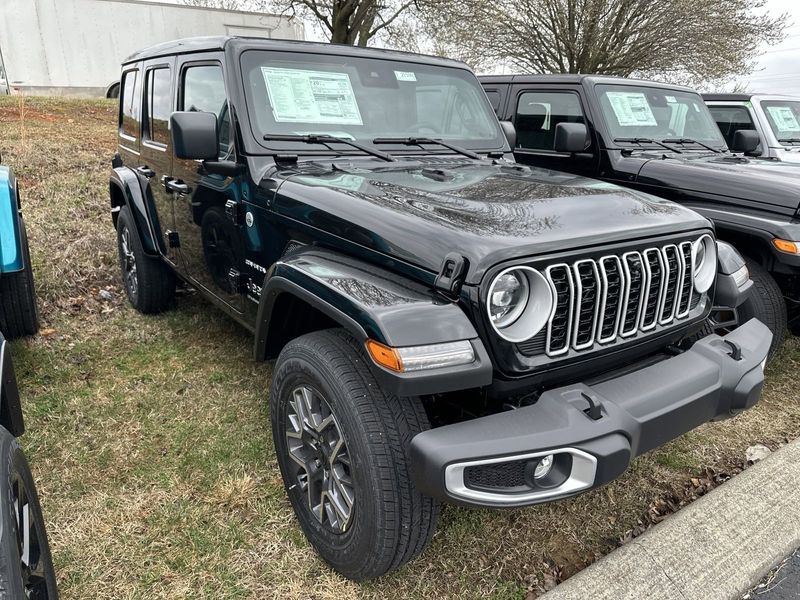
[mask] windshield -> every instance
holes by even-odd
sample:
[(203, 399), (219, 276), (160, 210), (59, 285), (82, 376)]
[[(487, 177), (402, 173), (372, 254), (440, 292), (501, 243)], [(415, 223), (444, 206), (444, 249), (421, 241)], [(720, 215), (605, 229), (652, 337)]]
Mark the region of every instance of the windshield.
[(783, 142), (800, 143), (800, 102), (796, 101), (762, 101), (761, 104), (770, 126), (774, 134), (779, 142)]
[[(267, 148), (301, 152), (305, 149), (322, 150), (324, 145), (262, 139), (267, 135), (331, 135), (369, 145), (377, 138), (397, 138), (422, 137), (440, 139), (461, 147), (476, 150), (502, 149), (504, 138), (496, 117), (479, 83), (472, 73), (464, 69), (390, 60), (318, 54), (295, 54), (259, 50), (243, 52), (241, 62), (251, 124), (256, 139)], [(380, 144), (382, 151), (420, 151), (418, 147)], [(337, 152), (353, 152), (353, 148), (333, 144)], [(427, 146), (430, 152), (451, 152), (444, 147)]]
[(725, 143), (717, 126), (702, 99), (697, 93), (641, 86), (617, 85), (598, 85), (597, 90), (605, 121), (613, 139), (625, 139), (644, 138), (660, 142), (664, 140), (690, 139), (718, 148), (725, 148)]

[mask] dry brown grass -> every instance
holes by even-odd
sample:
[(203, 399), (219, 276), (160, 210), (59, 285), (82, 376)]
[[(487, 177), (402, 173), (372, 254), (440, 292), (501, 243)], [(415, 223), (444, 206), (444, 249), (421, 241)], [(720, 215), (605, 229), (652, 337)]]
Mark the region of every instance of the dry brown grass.
[[(682, 489), (690, 475), (707, 466), (723, 471), (741, 463), (746, 446), (759, 442), (774, 448), (800, 434), (800, 397), (795, 378), (800, 364), (800, 342), (793, 337), (771, 371), (763, 401), (754, 409), (732, 421), (708, 425), (636, 461), (628, 473), (608, 487), (572, 500), (521, 510), (497, 512), (446, 507), (431, 548), (416, 562), (381, 580), (360, 586), (341, 579), (317, 560), (296, 525), (282, 489), (269, 431), (266, 407), (270, 368), (251, 361), (249, 336), (198, 298), (181, 297), (176, 310), (155, 318), (140, 317), (124, 304), (116, 270), (115, 239), (108, 212), (107, 182), (115, 141), (113, 103), (26, 98), (22, 122), (17, 98), (0, 98), (0, 150), (20, 180), (46, 334), (14, 345), (24, 397), (28, 432), (23, 439), (39, 484), (64, 598), (292, 598), (475, 597), (520, 598), (572, 573), (614, 548), (660, 496)], [(112, 291), (113, 301), (100, 300), (99, 289)]]

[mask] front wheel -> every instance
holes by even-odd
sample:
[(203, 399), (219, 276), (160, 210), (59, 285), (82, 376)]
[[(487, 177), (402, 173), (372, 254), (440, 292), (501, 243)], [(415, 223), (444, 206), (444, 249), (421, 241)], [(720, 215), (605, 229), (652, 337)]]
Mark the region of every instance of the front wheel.
[(773, 277), (757, 262), (748, 257), (744, 257), (751, 277), (754, 284), (751, 295), (738, 309), (739, 324), (743, 324), (752, 318), (756, 318), (766, 325), (773, 333), (773, 338), (768, 357), (771, 359), (783, 344), (786, 333), (787, 323), (787, 307), (780, 288)]
[(320, 555), (338, 572), (354, 581), (374, 578), (398, 567), (421, 553), (433, 534), (438, 513), (438, 503), (420, 494), (410, 481), (408, 452), (412, 437), (430, 426), (419, 399), (395, 397), (382, 391), (370, 371), (364, 351), (354, 339), (341, 329), (309, 333), (288, 343), (280, 355), (274, 369), (270, 403), (273, 436), (279, 464), (289, 499), (304, 533)]
[(7, 430), (0, 428), (0, 589), (6, 592), (8, 598), (50, 600), (57, 599), (56, 577), (48, 542), (41, 508), (29, 466), (17, 441)]

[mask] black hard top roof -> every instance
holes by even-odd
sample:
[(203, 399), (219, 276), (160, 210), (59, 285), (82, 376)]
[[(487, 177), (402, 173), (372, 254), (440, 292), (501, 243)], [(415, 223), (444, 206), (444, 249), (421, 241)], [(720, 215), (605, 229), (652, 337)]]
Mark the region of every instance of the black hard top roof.
[(284, 51), (302, 53), (328, 54), (344, 56), (354, 56), (396, 60), (460, 68), (464, 69), (469, 67), (464, 63), (459, 61), (426, 55), (383, 49), (358, 47), (346, 45), (304, 41), (237, 36), (209, 36), (178, 39), (149, 47), (136, 52), (124, 60), (123, 64), (164, 56), (210, 51), (219, 51), (224, 49), (230, 44), (235, 44), (243, 47), (277, 51)]
[(702, 96), (704, 100), (711, 101), (750, 101), (754, 94), (748, 93), (718, 93), (714, 94), (703, 94)]
[(579, 84), (586, 82), (593, 84), (603, 84), (626, 85), (647, 86), (694, 92), (692, 88), (653, 81), (613, 76), (586, 74), (514, 74), (510, 75), (486, 75), (478, 77), (482, 83), (509, 84), (507, 83), (532, 84)]

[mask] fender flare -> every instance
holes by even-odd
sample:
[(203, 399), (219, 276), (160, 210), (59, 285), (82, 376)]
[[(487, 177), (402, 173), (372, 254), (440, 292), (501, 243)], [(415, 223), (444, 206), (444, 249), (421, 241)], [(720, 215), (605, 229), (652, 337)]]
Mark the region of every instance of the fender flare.
[(20, 219), (20, 204), (17, 183), (12, 171), (7, 167), (0, 166), (0, 274), (5, 273), (19, 272), (25, 268), (24, 259), (24, 252)]
[(800, 268), (800, 257), (780, 252), (774, 246), (772, 242), (775, 238), (796, 241), (800, 241), (800, 223), (793, 223), (787, 218), (783, 220), (742, 212), (738, 212), (730, 208), (722, 209), (690, 203), (686, 205), (709, 219), (714, 223), (717, 236), (723, 240), (730, 235), (750, 239), (760, 244), (770, 259), (793, 270)]
[(114, 191), (116, 189), (123, 201), (129, 208), (133, 216), (135, 225), (145, 253), (151, 256), (157, 256), (166, 252), (160, 235), (156, 236), (147, 208), (148, 202), (137, 174), (128, 167), (121, 166), (112, 169), (109, 182), (109, 190), (112, 212), (116, 227), (116, 214), (123, 205), (115, 198)]
[(24, 423), (17, 383), (9, 346), (0, 332), (0, 424), (17, 438), (24, 433)]
[(285, 294), (290, 294), (312, 306), (346, 329), (361, 343), (371, 339), (392, 347), (415, 346), (469, 340), (475, 350), (476, 362), (463, 367), (445, 368), (438, 372), (393, 373), (370, 362), (371, 368), (381, 384), (398, 395), (415, 395), (478, 387), (492, 383), (492, 366), (487, 353), (471, 321), (459, 305), (445, 300), (430, 289), (383, 269), (325, 249), (307, 248), (294, 253), (278, 262), (267, 272), (262, 289), (255, 329), (255, 360), (264, 360), (277, 354), (270, 347), (270, 324), (283, 317), (274, 313), (278, 299)]

